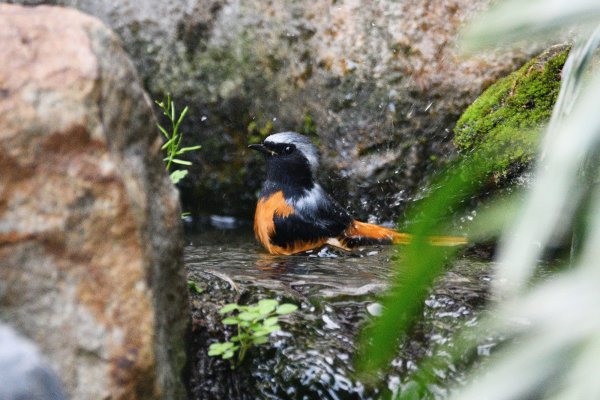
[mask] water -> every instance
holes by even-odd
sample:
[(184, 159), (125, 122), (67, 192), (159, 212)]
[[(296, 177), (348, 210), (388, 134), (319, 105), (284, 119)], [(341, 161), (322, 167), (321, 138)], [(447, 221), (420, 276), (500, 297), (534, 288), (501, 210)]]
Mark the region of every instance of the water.
[[(392, 262), (402, 256), (402, 248), (372, 247), (350, 254), (328, 250), (307, 255), (291, 256), (273, 256), (265, 254), (255, 242), (249, 228), (240, 230), (215, 230), (190, 237), (185, 258), (189, 279), (195, 281), (204, 292), (193, 295), (194, 343), (195, 358), (192, 368), (192, 398), (267, 399), (377, 399), (385, 393), (405, 390), (411, 383), (411, 376), (422, 357), (432, 353), (437, 345), (447, 344), (451, 335), (465, 323), (477, 324), (477, 315), (487, 297), (490, 263), (461, 257), (437, 285), (425, 303), (424, 320), (413, 336), (399, 345), (398, 354), (389, 372), (381, 376), (380, 385), (367, 385), (355, 378), (351, 360), (355, 349), (355, 338), (362, 325), (380, 311), (376, 297), (385, 290), (390, 277)], [(206, 356), (206, 350), (210, 342), (221, 341), (232, 334), (222, 327), (217, 310), (223, 305), (234, 301), (245, 304), (252, 303), (262, 298), (274, 298), (299, 305), (299, 311), (283, 319), (283, 332), (272, 334), (270, 344), (253, 350), (242, 367), (232, 371), (227, 362)], [(444, 365), (437, 370), (440, 382), (449, 384), (463, 381), (463, 375), (450, 356), (442, 353), (437, 355)], [(444, 385), (431, 385), (431, 397), (444, 397), (447, 391)], [(480, 357), (485, 357), (494, 346), (494, 342), (482, 344)]]

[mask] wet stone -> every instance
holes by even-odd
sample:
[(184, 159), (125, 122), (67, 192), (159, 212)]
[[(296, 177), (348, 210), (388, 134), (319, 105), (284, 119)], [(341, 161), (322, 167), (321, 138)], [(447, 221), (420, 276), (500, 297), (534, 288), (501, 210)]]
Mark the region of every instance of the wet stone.
[[(389, 247), (373, 247), (348, 255), (329, 250), (314, 254), (284, 257), (267, 255), (256, 245), (248, 232), (230, 231), (213, 231), (192, 237), (186, 251), (186, 266), (189, 280), (196, 282), (202, 293), (192, 292), (193, 340), (194, 353), (191, 389), (193, 399), (377, 399), (391, 390), (402, 390), (411, 384), (411, 376), (422, 357), (433, 352), (437, 345), (446, 344), (463, 323), (477, 324), (477, 315), (487, 297), (490, 263), (466, 258), (459, 259), (426, 300), (423, 321), (412, 337), (399, 344), (397, 356), (388, 372), (381, 376), (379, 385), (370, 385), (355, 378), (352, 363), (357, 337), (361, 327), (380, 310), (377, 297), (386, 289), (391, 273), (391, 261), (402, 257), (402, 250)], [(281, 302), (290, 302), (299, 306), (299, 310), (280, 319), (282, 331), (272, 333), (268, 344), (252, 348), (242, 365), (232, 370), (230, 362), (206, 355), (211, 343), (226, 340), (237, 333), (221, 324), (220, 308), (227, 303), (251, 304), (265, 298), (275, 298)], [(449, 385), (461, 381), (463, 377), (460, 367), (452, 365), (451, 356), (440, 351), (437, 357), (443, 367), (437, 371), (439, 380)], [(445, 393), (443, 387), (433, 387), (430, 392), (435, 396)], [(480, 356), (486, 356), (490, 351), (481, 351)], [(495, 343), (488, 343), (486, 348), (492, 348)]]

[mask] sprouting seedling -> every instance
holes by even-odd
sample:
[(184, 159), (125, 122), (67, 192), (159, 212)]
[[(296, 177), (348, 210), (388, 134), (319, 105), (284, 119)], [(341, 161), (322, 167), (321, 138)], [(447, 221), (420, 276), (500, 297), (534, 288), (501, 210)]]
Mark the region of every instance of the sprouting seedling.
[[(155, 103), (162, 109), (164, 115), (168, 118), (171, 123), (171, 127), (170, 131), (159, 124), (156, 125), (165, 137), (166, 141), (160, 149), (166, 152), (166, 157), (163, 159), (166, 163), (166, 168), (169, 173), (172, 163), (187, 166), (192, 163), (175, 157), (187, 152), (200, 149), (201, 145), (180, 148), (183, 136), (183, 132), (179, 130), (180, 125), (189, 110), (187, 105), (177, 117), (175, 105), (168, 94), (165, 100), (159, 102), (155, 99)], [(170, 178), (173, 184), (177, 183), (187, 175), (187, 169), (178, 169), (170, 173)]]
[(194, 293), (199, 294), (203, 293), (204, 289), (200, 288), (195, 281), (191, 280), (189, 280), (187, 281), (188, 289)]
[(222, 323), (226, 325), (237, 325), (237, 335), (231, 337), (230, 341), (214, 343), (209, 347), (208, 356), (220, 356), (224, 359), (232, 359), (238, 350), (237, 360), (233, 362), (232, 367), (239, 366), (243, 361), (247, 352), (251, 347), (267, 343), (269, 333), (281, 330), (278, 316), (289, 314), (298, 309), (296, 305), (288, 303), (280, 304), (277, 300), (271, 299), (264, 299), (255, 304), (245, 306), (234, 303), (226, 305), (219, 310), (220, 315), (237, 312), (223, 319)]

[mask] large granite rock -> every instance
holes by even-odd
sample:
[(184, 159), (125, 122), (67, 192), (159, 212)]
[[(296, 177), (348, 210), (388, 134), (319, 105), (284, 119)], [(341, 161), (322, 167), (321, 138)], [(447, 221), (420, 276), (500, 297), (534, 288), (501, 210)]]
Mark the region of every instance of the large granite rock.
[[(202, 143), (204, 150), (196, 154), (196, 166), (182, 183), (184, 204), (187, 210), (241, 215), (250, 219), (263, 169), (245, 149), (247, 143), (274, 131), (293, 130), (318, 134), (325, 161), (324, 182), (362, 218), (373, 215), (386, 219), (397, 216), (434, 169), (453, 155), (452, 128), (463, 110), (493, 81), (513, 70), (528, 58), (522, 53), (497, 53), (474, 57), (462, 57), (456, 46), (459, 29), (466, 20), (488, 4), (490, 0), (386, 0), (376, 1), (338, 0), (263, 1), (259, 0), (191, 0), (166, 2), (158, 0), (108, 2), (91, 0), (45, 0), (79, 8), (102, 19), (121, 36), (151, 94), (157, 99), (169, 91), (176, 100), (190, 105), (191, 109), (185, 129), (190, 135), (190, 144)], [(20, 0), (25, 3), (36, 4), (44, 0)]]
[(178, 197), (164, 170), (160, 152), (161, 140), (156, 131), (150, 103), (133, 66), (116, 36), (99, 21), (74, 10), (51, 7), (28, 8), (0, 3), (0, 188), (0, 315), (38, 344), (60, 377), (69, 396), (76, 399), (124, 399), (183, 398), (181, 375), (185, 359), (183, 338), (189, 316), (186, 285), (182, 266), (182, 246)]

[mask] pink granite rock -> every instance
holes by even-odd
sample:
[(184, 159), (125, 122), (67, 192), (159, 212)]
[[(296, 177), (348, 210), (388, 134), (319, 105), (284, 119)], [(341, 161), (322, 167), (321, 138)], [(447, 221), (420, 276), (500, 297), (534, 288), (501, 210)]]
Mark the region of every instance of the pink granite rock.
[(183, 339), (188, 317), (187, 292), (182, 264), (182, 241), (178, 197), (165, 172), (160, 153), (161, 140), (156, 131), (151, 106), (133, 66), (117, 37), (99, 21), (77, 11), (55, 7), (28, 7), (0, 4), (0, 181), (0, 315), (39, 345), (58, 373), (70, 397), (78, 399), (128, 399), (183, 398), (181, 370), (185, 361)]

